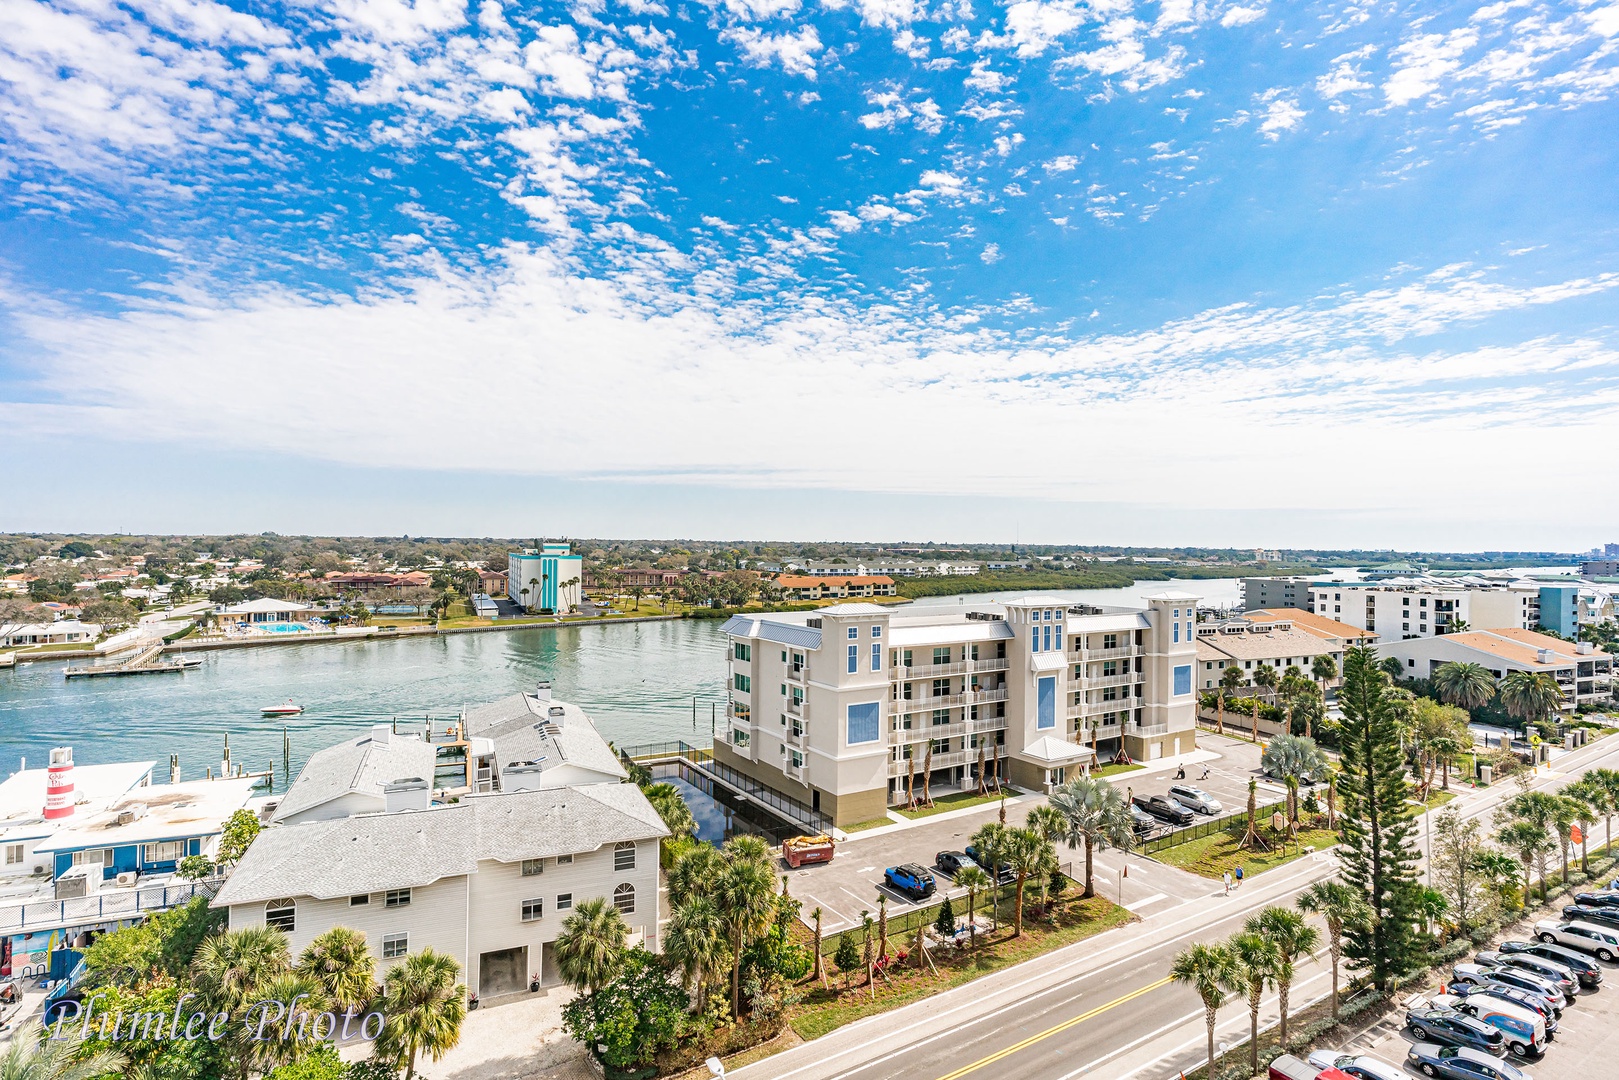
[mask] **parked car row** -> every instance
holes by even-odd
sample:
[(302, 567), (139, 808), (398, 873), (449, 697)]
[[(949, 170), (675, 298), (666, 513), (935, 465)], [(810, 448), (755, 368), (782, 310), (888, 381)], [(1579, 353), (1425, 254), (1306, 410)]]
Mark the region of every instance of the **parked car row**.
[(1162, 795), (1137, 795), (1132, 798), (1131, 809), (1138, 834), (1150, 831), (1161, 823), (1178, 827), (1192, 824), (1197, 815), (1214, 816), (1222, 812), (1223, 805), (1210, 794), (1192, 785), (1177, 782), (1170, 785), (1167, 793)]

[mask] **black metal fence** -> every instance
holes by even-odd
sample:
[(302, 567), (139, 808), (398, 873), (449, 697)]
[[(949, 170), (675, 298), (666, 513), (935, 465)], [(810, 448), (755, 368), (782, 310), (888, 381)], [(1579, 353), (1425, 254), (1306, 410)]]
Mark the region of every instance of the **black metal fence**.
[(715, 760), (711, 747), (696, 747), (681, 741), (626, 746), (620, 750), (621, 756), (642, 764), (679, 760), (754, 800), (790, 822), (812, 831), (831, 832), (834, 822), (829, 816), (734, 769)]
[[(1247, 813), (1245, 808), (1235, 812), (1210, 818), (1196, 822), (1192, 825), (1165, 831), (1139, 842), (1134, 849), (1139, 853), (1150, 854), (1207, 837), (1216, 833), (1230, 830), (1239, 825), (1245, 825)], [(1263, 821), (1272, 811), (1285, 805), (1284, 799), (1256, 806), (1256, 821)]]

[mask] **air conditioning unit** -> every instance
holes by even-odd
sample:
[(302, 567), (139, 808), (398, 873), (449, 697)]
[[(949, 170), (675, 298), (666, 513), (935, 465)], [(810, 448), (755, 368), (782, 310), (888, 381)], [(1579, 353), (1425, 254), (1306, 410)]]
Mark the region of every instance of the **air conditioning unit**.
[(138, 873), (134, 871), (125, 871), (117, 874), (115, 880), (117, 887), (133, 887), (136, 883), (138, 877)]

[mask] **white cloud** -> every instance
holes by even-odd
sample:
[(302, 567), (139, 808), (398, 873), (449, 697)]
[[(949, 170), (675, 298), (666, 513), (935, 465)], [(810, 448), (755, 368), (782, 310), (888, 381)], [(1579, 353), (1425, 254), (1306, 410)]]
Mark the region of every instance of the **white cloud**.
[(1275, 141), (1284, 133), (1294, 130), (1299, 126), (1305, 114), (1293, 99), (1278, 97), (1269, 101), (1260, 124), (1260, 130), (1268, 139)]
[(1460, 68), (1462, 54), (1478, 42), (1477, 32), (1470, 28), (1462, 28), (1446, 34), (1424, 34), (1403, 42), (1390, 53), (1395, 68), (1383, 87), (1387, 103), (1392, 106), (1403, 106), (1434, 93), (1445, 79)]
[(1131, 93), (1153, 88), (1181, 76), (1186, 49), (1179, 45), (1168, 46), (1160, 56), (1149, 57), (1141, 33), (1147, 29), (1138, 19), (1126, 16), (1111, 19), (1102, 25), (1096, 36), (1107, 44), (1095, 49), (1070, 53), (1054, 63), (1056, 68), (1079, 68), (1108, 79), (1117, 78), (1119, 85)]
[(1010, 42), (1019, 57), (1038, 56), (1062, 37), (1082, 25), (1085, 20), (1084, 11), (1075, 0), (1019, 0), (1008, 7), (1005, 17), (1005, 28)]
[[(1297, 475), (1333, 475), (1336, 483), (1314, 496), (1339, 511), (1413, 500), (1436, 512), (1541, 482), (1541, 457), (1499, 454), (1501, 445), (1542, 445), (1555, 438), (1593, 449), (1560, 464), (1572, 484), (1601, 490), (1619, 411), (1619, 351), (1603, 341), (1544, 336), (1477, 347), (1428, 336), (1502, 314), (1608, 292), (1619, 286), (1615, 275), (1523, 288), (1456, 267), (1385, 289), (1342, 292), (1308, 305), (1268, 307), (1237, 303), (1134, 332), (1013, 337), (960, 317), (942, 320), (899, 303), (867, 306), (784, 290), (764, 301), (678, 286), (679, 256), (647, 241), (630, 268), (613, 278), (587, 277), (556, 254), (512, 244), (494, 268), (471, 272), (423, 255), (418, 273), (363, 299), (316, 299), (268, 288), (225, 302), (194, 294), (117, 316), (64, 310), (49, 303), (15, 302), (10, 312), (51, 404), (0, 404), (0, 424), (19, 438), (67, 426), (193, 452), (232, 442), (268, 415), (277, 417), (278, 443), (291, 452), (346, 465), (439, 470), (486, 469), (492, 459), (519, 473), (740, 485), (1206, 505), (1220, 498), (1205, 477), (1273, 470), (1278, 446)], [(1058, 482), (1038, 456), (958, 454), (961, 430), (1068, 430), (1077, 411), (1088, 417), (1089, 468)], [(771, 414), (772, 434), (739, 460), (728, 442), (684, 437), (685, 416)], [(1202, 446), (1205, 468), (1188, 470), (1185, 440), (1141, 440), (1142, 430), (1247, 430), (1263, 414), (1267, 438)], [(533, 425), (534, 410), (554, 400), (613, 400), (613, 425)], [(1428, 474), (1402, 467), (1414, 446), (1441, 446), (1457, 460), (1490, 459), (1491, 470), (1457, 470), (1437, 497)], [(421, 440), (447, 415), (480, 415), (476, 438)], [(946, 472), (871, 470), (873, 458), (954, 461)], [(873, 428), (847, 401), (883, 401), (885, 423)], [(386, 408), (355, 407), (375, 399), (378, 363), (386, 363), (390, 390)], [(505, 409), (487, 409), (489, 386), (501, 386)], [(1343, 470), (1343, 446), (1356, 446), (1355, 469)]]
[(1220, 24), (1224, 27), (1233, 27), (1245, 25), (1255, 22), (1264, 17), (1266, 10), (1263, 6), (1235, 6), (1225, 10), (1220, 19)]
[(1059, 174), (1074, 170), (1078, 164), (1078, 157), (1073, 155), (1063, 155), (1044, 163), (1044, 169), (1049, 174)]
[(835, 228), (842, 232), (852, 232), (858, 230), (861, 225), (861, 219), (853, 214), (840, 210), (829, 211), (827, 215)]
[(982, 250), (979, 257), (985, 264), (992, 264), (999, 261), (1002, 257), (999, 245), (995, 243), (989, 243)]
[(987, 58), (975, 61), (968, 76), (964, 81), (964, 86), (971, 90), (980, 90), (990, 92), (997, 92), (1003, 89), (1012, 81), (1011, 77), (988, 67), (990, 62)]
[(768, 34), (749, 27), (733, 27), (722, 32), (721, 37), (734, 43), (742, 50), (745, 60), (754, 66), (765, 67), (778, 62), (786, 73), (814, 80), (817, 75), (816, 54), (822, 51), (823, 47), (815, 26), (805, 25), (796, 33)]
[(739, 17), (759, 20), (768, 19), (793, 13), (799, 10), (801, 4), (800, 0), (724, 0), (725, 7)]

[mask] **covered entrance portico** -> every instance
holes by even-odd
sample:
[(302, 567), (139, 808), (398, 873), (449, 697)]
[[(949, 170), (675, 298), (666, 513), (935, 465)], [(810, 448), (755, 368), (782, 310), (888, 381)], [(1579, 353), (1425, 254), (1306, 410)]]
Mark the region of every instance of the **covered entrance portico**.
[(1095, 755), (1091, 748), (1050, 736), (1046, 736), (1034, 741), (1021, 751), (1012, 754), (1014, 780), (1023, 786), (1048, 793), (1071, 777), (1087, 773), (1095, 763)]

